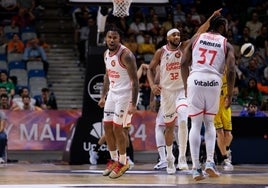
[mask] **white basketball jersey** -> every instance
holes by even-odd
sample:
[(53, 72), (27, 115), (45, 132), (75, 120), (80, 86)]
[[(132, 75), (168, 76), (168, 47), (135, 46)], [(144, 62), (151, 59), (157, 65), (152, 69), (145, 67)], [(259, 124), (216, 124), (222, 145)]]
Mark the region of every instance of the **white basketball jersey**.
[(160, 64), (160, 85), (163, 89), (172, 90), (172, 91), (182, 89), (184, 88), (182, 79), (181, 74), (181, 61), (182, 53), (179, 47), (173, 50), (168, 47), (168, 45), (166, 45), (162, 47), (162, 52)]
[(194, 72), (202, 72), (213, 73), (218, 75), (222, 77), (224, 70), (225, 63), (226, 49), (226, 38), (219, 34), (215, 34), (208, 32), (210, 33), (204, 33), (199, 36), (194, 43), (192, 47), (192, 55), (193, 59), (192, 60), (191, 73)]
[(121, 63), (120, 58), (121, 56), (123, 51), (128, 49), (125, 46), (121, 45), (120, 46), (120, 47), (116, 53), (114, 55), (110, 56), (109, 54), (109, 50), (107, 50), (105, 55), (104, 60), (106, 67), (107, 74), (109, 78), (110, 84), (109, 90), (112, 91), (116, 92), (120, 91), (121, 92), (126, 91), (130, 91), (131, 89), (131, 82), (126, 68), (122, 62)]

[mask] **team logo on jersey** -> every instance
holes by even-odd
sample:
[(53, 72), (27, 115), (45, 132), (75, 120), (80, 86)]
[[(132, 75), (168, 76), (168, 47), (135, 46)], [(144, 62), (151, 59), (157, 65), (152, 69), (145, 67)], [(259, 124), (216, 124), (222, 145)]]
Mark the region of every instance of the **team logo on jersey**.
[(176, 58), (180, 58), (181, 57), (181, 53), (179, 52), (178, 51), (175, 55)]
[(115, 60), (112, 60), (111, 63), (112, 66), (114, 67), (116, 64)]
[(169, 53), (167, 54), (166, 55), (166, 60), (168, 60), (170, 55)]

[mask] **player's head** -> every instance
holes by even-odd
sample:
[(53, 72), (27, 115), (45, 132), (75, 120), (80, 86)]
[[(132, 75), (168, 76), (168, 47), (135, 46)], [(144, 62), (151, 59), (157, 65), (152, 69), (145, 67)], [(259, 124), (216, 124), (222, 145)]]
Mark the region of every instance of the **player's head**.
[(217, 15), (218, 16), (213, 16), (210, 21), (210, 26), (208, 30), (208, 31), (212, 31), (217, 32), (223, 35), (225, 35), (227, 31), (227, 21), (223, 16)]
[(251, 100), (250, 102), (249, 100), (248, 107), (248, 112), (249, 116), (255, 116), (255, 115), (258, 110), (258, 102), (255, 100)]
[(108, 25), (105, 31), (105, 41), (108, 48), (108, 49), (112, 51), (117, 50), (117, 49), (121, 42), (121, 38), (122, 34), (121, 30), (114, 25)]
[(176, 28), (172, 28), (174, 29), (170, 29), (167, 33), (167, 39), (168, 43), (176, 47), (180, 44), (180, 31)]

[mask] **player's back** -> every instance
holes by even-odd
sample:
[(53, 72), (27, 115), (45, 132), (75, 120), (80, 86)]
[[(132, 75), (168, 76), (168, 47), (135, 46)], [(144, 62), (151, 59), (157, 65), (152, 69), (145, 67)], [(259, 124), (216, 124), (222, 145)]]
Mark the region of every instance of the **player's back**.
[(192, 72), (196, 72), (213, 73), (218, 75), (221, 77), (224, 71), (225, 62), (226, 50), (226, 38), (219, 34), (215, 34), (210, 32), (206, 33), (205, 33), (198, 35), (200, 36), (196, 38), (196, 40), (193, 44), (192, 49), (193, 47), (192, 55), (193, 59), (191, 69), (191, 74)]

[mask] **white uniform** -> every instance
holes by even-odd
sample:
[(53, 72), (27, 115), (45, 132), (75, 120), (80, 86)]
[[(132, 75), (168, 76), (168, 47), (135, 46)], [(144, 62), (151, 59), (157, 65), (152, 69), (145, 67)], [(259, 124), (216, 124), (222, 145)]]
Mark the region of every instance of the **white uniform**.
[(129, 105), (131, 101), (132, 91), (131, 82), (127, 70), (120, 60), (120, 56), (121, 56), (124, 50), (129, 50), (125, 46), (121, 45), (117, 52), (111, 56), (109, 54), (109, 50), (107, 50), (105, 55), (104, 60), (106, 67), (107, 74), (110, 82), (109, 90), (105, 104), (104, 111), (104, 117), (103, 122), (113, 122), (118, 125), (122, 125), (127, 126), (130, 122), (130, 118), (127, 112)]
[(192, 64), (190, 74), (187, 81), (188, 89), (188, 94), (187, 98), (188, 100), (189, 106), (188, 110), (189, 116), (194, 116), (202, 113), (207, 114), (215, 115), (218, 111), (219, 105), (219, 99), (222, 83), (221, 77), (222, 77), (224, 71), (226, 50), (226, 38), (218, 34), (206, 33), (202, 33), (196, 40), (193, 44), (192, 58)]
[[(168, 45), (166, 45), (162, 47), (161, 61), (160, 66), (160, 76), (161, 98), (161, 107), (163, 111), (164, 119), (164, 123), (169, 123), (173, 121), (177, 116), (176, 110), (177, 111), (177, 107), (182, 106), (187, 106), (187, 102), (185, 97), (185, 93), (182, 79), (181, 74), (181, 61), (182, 53), (179, 48), (175, 49), (176, 50), (169, 49)], [(186, 117), (187, 119), (187, 114)]]

